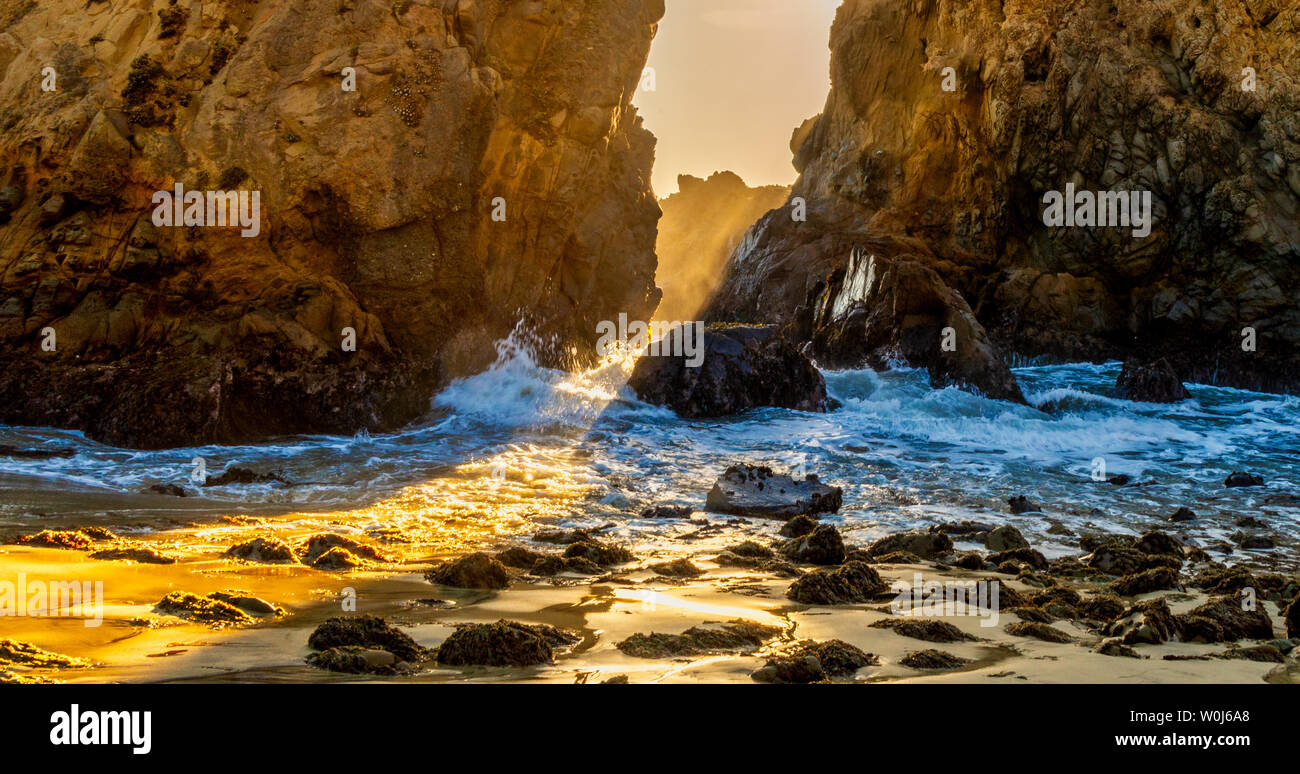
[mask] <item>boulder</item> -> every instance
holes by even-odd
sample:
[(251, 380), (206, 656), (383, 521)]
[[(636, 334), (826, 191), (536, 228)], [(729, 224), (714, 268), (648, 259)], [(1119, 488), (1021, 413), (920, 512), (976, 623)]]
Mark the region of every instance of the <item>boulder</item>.
[(833, 570), (817, 570), (804, 574), (793, 582), (787, 589), (786, 596), (795, 602), (811, 605), (838, 605), (863, 603), (888, 590), (888, 586), (871, 566), (859, 561), (848, 561)]
[(952, 539), (943, 533), (923, 530), (914, 530), (904, 533), (897, 533), (875, 541), (866, 550), (871, 557), (879, 557), (896, 552), (907, 552), (925, 559), (931, 559), (951, 552), (953, 548)]
[(460, 588), (479, 589), (503, 589), (508, 587), (511, 581), (511, 574), (505, 566), (485, 553), (477, 552), (444, 563), (427, 571), (424, 576), (433, 584)]
[(338, 647), (356, 647), (381, 650), (391, 653), (400, 660), (411, 662), (420, 660), (426, 652), (412, 638), (380, 617), (370, 615), (332, 617), (321, 624), (309, 635), (308, 646), (316, 650), (326, 650)]
[[(702, 361), (694, 365), (686, 355), (642, 355), (627, 384), (643, 402), (669, 407), (681, 417), (700, 418), (734, 415), (758, 407), (777, 407), (813, 412), (826, 412), (831, 406), (823, 378), (816, 367), (772, 326), (729, 326), (711, 325), (702, 334)], [(701, 340), (696, 323), (687, 323), (676, 335), (691, 341)]]
[(1261, 486), (1265, 483), (1261, 476), (1247, 472), (1242, 472), (1238, 471), (1232, 473), (1225, 479), (1224, 486), (1230, 488), (1240, 487)]
[(785, 557), (794, 562), (822, 565), (839, 565), (845, 560), (846, 551), (839, 531), (832, 526), (823, 524), (815, 528), (812, 532), (800, 537), (791, 539), (780, 545), (779, 550)]
[(615, 644), (618, 649), (631, 657), (660, 659), (720, 653), (751, 653), (781, 633), (780, 628), (742, 620), (735, 620), (721, 624), (708, 624), (692, 627), (681, 634), (637, 633)]
[(989, 551), (994, 553), (1021, 548), (1029, 548), (1029, 543), (1015, 526), (1007, 525), (1000, 525), (988, 533), (985, 543)]
[(522, 667), (551, 663), (555, 649), (571, 646), (581, 640), (574, 634), (548, 625), (519, 623), (502, 619), (495, 623), (462, 625), (438, 647), (435, 657), (439, 664), (458, 666)]
[(1166, 358), (1161, 358), (1150, 362), (1142, 362), (1131, 360), (1125, 362), (1115, 384), (1115, 395), (1126, 400), (1154, 403), (1175, 403), (1191, 397), (1173, 367)]
[(226, 556), (240, 559), (251, 562), (277, 564), (297, 562), (297, 558), (288, 544), (278, 538), (272, 537), (257, 537), (230, 547), (225, 553)]
[(842, 489), (821, 483), (815, 475), (808, 474), (802, 482), (787, 475), (774, 473), (769, 467), (740, 464), (729, 467), (715, 483), (707, 496), (705, 507), (708, 511), (749, 517), (788, 520), (800, 515), (837, 512), (842, 502)]
[(880, 663), (878, 658), (840, 640), (830, 640), (822, 642), (803, 641), (776, 655), (768, 657), (764, 665), (750, 675), (757, 682), (781, 684), (796, 684), (822, 682), (831, 678), (852, 676), (858, 669)]

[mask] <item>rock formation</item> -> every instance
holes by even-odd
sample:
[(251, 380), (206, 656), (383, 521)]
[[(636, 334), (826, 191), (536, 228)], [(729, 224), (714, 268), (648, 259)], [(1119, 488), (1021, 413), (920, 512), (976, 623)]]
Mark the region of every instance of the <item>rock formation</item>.
[(746, 230), (766, 212), (783, 204), (789, 193), (789, 187), (772, 185), (750, 188), (735, 172), (723, 171), (712, 174), (706, 180), (688, 175), (678, 175), (678, 192), (659, 201), (662, 212), (656, 245), (658, 260), (658, 281), (664, 297), (656, 313), (656, 319), (676, 321), (695, 320), (721, 279), (728, 257), (738, 245)]
[[(1300, 53), (1300, 7), (1286, 0), (1017, 0), (935, 0), (915, 3), (845, 0), (832, 30), (832, 87), (824, 112), (795, 130), (791, 144), (799, 176), (790, 205), (764, 216), (734, 253), (707, 320), (780, 322), (813, 343), (812, 356), (833, 363), (876, 363), (886, 350), (930, 371), (941, 383), (964, 382), (991, 394), (1015, 397), (997, 352), (1062, 359), (1169, 358), (1183, 379), (1269, 389), (1300, 387), (1300, 305), (1293, 300), (1300, 274), (1300, 88), (1291, 65)], [(1129, 228), (1048, 227), (1043, 220), (1045, 193), (1078, 191), (1151, 193), (1153, 223), (1144, 239)], [(893, 308), (902, 297), (886, 285), (902, 278), (930, 301), (919, 311)], [(874, 271), (849, 271), (854, 254), (874, 263)], [(944, 328), (956, 334), (956, 351), (941, 349)], [(806, 203), (806, 220), (794, 207)]]
[[(659, 210), (648, 185), (654, 141), (631, 106), (663, 0), (535, 0), (288, 0), (245, 2), (52, 1), (6, 5), (0, 16), (0, 422), (74, 427), (111, 444), (142, 447), (241, 441), (278, 434), (390, 428), (421, 416), (435, 387), (490, 363), (494, 344), (524, 318), (552, 361), (591, 355), (597, 322), (623, 313), (646, 320), (658, 304), (653, 247)], [(230, 227), (154, 225), (154, 194), (179, 185), (188, 191), (257, 191), (261, 208), (256, 237)]]

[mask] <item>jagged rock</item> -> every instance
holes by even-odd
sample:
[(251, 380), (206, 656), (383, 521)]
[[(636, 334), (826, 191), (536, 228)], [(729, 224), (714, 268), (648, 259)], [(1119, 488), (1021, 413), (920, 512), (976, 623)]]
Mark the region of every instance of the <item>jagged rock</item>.
[(1284, 619), (1287, 637), (1292, 638), (1300, 637), (1300, 594), (1285, 608)]
[(727, 547), (725, 551), (737, 556), (761, 559), (771, 559), (775, 557), (775, 553), (771, 549), (752, 541), (745, 541), (739, 544)]
[(348, 549), (341, 546), (335, 546), (318, 555), (316, 559), (310, 562), (310, 566), (316, 569), (330, 571), (343, 571), (356, 569), (365, 565), (366, 561), (353, 553)]
[(986, 541), (986, 545), (989, 551), (994, 553), (1023, 548), (1029, 548), (1030, 545), (1018, 529), (1010, 525), (1001, 525), (989, 531)]
[(189, 495), (184, 488), (175, 484), (153, 484), (146, 490), (152, 493), (176, 497), (185, 497)]
[(226, 556), (237, 558), (252, 562), (265, 563), (297, 563), (297, 558), (289, 545), (280, 539), (272, 537), (257, 537), (231, 547), (225, 552)]
[(0, 640), (0, 667), (11, 666), (46, 669), (65, 668), (76, 668), (89, 666), (91, 662), (86, 659), (64, 655), (43, 649), (29, 643), (6, 638)]
[(665, 506), (661, 505), (642, 510), (640, 514), (641, 518), (652, 519), (683, 519), (688, 518), (694, 513), (694, 509), (688, 506)]
[(1160, 358), (1152, 362), (1139, 362), (1135, 360), (1129, 360), (1125, 362), (1115, 384), (1115, 395), (1126, 400), (1154, 403), (1175, 403), (1192, 397), (1184, 386), (1177, 373), (1167, 359)]
[(578, 558), (585, 559), (599, 566), (610, 566), (635, 561), (635, 555), (625, 547), (609, 543), (591, 541), (570, 544), (563, 554), (565, 558)]
[(1098, 653), (1104, 655), (1118, 657), (1142, 658), (1134, 648), (1124, 644), (1120, 638), (1104, 638), (1093, 650)]
[(581, 542), (593, 542), (598, 540), (598, 530), (574, 529), (572, 530), (544, 530), (534, 534), (533, 541), (564, 545)]
[(705, 572), (686, 558), (680, 558), (675, 560), (653, 564), (647, 568), (662, 576), (674, 578), (688, 578), (700, 576)]
[(600, 566), (583, 557), (570, 557), (547, 555), (535, 563), (528, 570), (531, 574), (539, 576), (553, 576), (568, 572), (583, 575), (595, 575), (601, 572)]
[(525, 570), (529, 570), (540, 561), (544, 561), (548, 555), (525, 548), (516, 546), (497, 553), (494, 558), (500, 563), (508, 567)]
[(425, 652), (409, 635), (388, 623), (381, 617), (370, 615), (332, 617), (321, 624), (308, 636), (308, 647), (321, 651), (342, 647), (355, 647), (381, 650), (391, 653), (399, 660), (413, 662), (422, 658)]
[(1231, 488), (1238, 487), (1261, 486), (1265, 483), (1261, 476), (1247, 472), (1233, 472), (1225, 479), (1224, 486)]
[(1195, 513), (1186, 507), (1179, 507), (1175, 512), (1168, 517), (1169, 522), (1181, 522), (1195, 520), (1197, 517)]
[(234, 484), (239, 485), (266, 483), (290, 484), (287, 480), (275, 473), (262, 473), (238, 466), (232, 466), (217, 476), (208, 476), (202, 486), (207, 487), (225, 486)]
[(889, 588), (872, 567), (860, 561), (849, 561), (833, 570), (816, 570), (800, 576), (787, 589), (786, 596), (795, 602), (812, 605), (830, 605), (857, 604), (869, 601)]
[(1163, 598), (1141, 602), (1125, 610), (1118, 619), (1111, 623), (1106, 632), (1108, 636), (1119, 638), (1124, 645), (1142, 644), (1160, 644), (1179, 637), (1181, 627)]
[(990, 532), (994, 529), (993, 525), (967, 520), (959, 522), (945, 522), (931, 526), (931, 531), (938, 532), (954, 537), (959, 537), (978, 542), (985, 543)]
[(92, 538), (82, 531), (70, 530), (41, 530), (40, 532), (30, 535), (21, 536), (16, 540), (17, 544), (48, 548), (54, 548), (76, 550), (88, 550), (92, 545)]
[(786, 651), (768, 658), (763, 666), (751, 674), (751, 678), (758, 682), (782, 684), (800, 684), (822, 682), (834, 677), (845, 677), (853, 675), (859, 669), (880, 663), (876, 656), (864, 652), (855, 646), (836, 639), (822, 642), (800, 642)]
[(570, 646), (581, 640), (574, 634), (545, 624), (527, 624), (503, 619), (491, 624), (467, 624), (458, 626), (456, 631), (445, 640), (436, 652), (436, 660), (442, 664), (457, 666), (510, 666), (520, 667), (551, 663), (555, 649)]
[(332, 549), (337, 548), (345, 549), (347, 553), (366, 560), (380, 562), (385, 561), (385, 557), (375, 548), (348, 537), (332, 533), (322, 533), (310, 536), (299, 549), (300, 560), (305, 564), (313, 564), (320, 558)]
[(873, 628), (888, 628), (902, 636), (932, 642), (946, 643), (977, 640), (976, 638), (963, 632), (952, 624), (938, 619), (913, 616), (904, 616), (881, 619), (869, 625)]
[(1246, 568), (1238, 566), (1230, 567), (1224, 567), (1220, 565), (1206, 568), (1197, 573), (1191, 580), (1192, 585), (1203, 589), (1213, 595), (1229, 595), (1238, 593), (1245, 588), (1260, 588), (1261, 584)]
[(175, 558), (167, 556), (147, 546), (128, 546), (104, 549), (90, 553), (90, 558), (101, 560), (118, 560), (152, 564), (172, 564), (176, 562)]
[(1213, 598), (1190, 611), (1186, 616), (1196, 616), (1210, 620), (1222, 628), (1222, 641), (1233, 641), (1245, 638), (1252, 639), (1271, 639), (1273, 635), (1272, 620), (1263, 609), (1245, 610), (1241, 598), (1232, 596), (1220, 596)]
[(801, 537), (791, 539), (780, 545), (779, 550), (784, 556), (794, 562), (822, 565), (839, 565), (845, 560), (846, 552), (839, 531), (830, 525), (819, 525), (811, 532)]
[(811, 532), (817, 527), (817, 522), (805, 515), (801, 514), (792, 518), (783, 525), (778, 532), (780, 536), (788, 538), (798, 538)]
[(1123, 615), (1126, 609), (1126, 604), (1118, 597), (1113, 594), (1101, 593), (1092, 596), (1080, 602), (1077, 607), (1080, 614), (1090, 619), (1103, 622), (1109, 622)]
[(654, 633), (646, 634), (636, 633), (615, 645), (619, 650), (633, 657), (658, 659), (730, 652), (750, 653), (756, 650), (781, 633), (781, 628), (740, 620), (721, 624), (709, 624), (692, 627), (679, 635)]
[[(131, 4), (95, 3), (92, 18), (62, 2), (40, 3), (6, 16), (2, 25), (13, 41), (51, 41), (27, 58), (6, 53), (0, 112), (7, 116), (0, 153), (6, 235), (0, 251), (0, 424), (72, 426), (113, 445), (156, 448), (239, 442), (297, 433), (338, 433), (394, 428), (423, 416), (438, 386), (491, 365), (495, 347), (524, 318), (541, 343), (538, 355), (547, 365), (594, 357), (596, 320), (651, 319), (661, 294), (654, 285), (657, 206), (650, 185), (654, 141), (633, 104), (663, 0), (622, 0), (571, 7), (474, 2), (347, 4), (286, 0), (254, 12), (237, 4), (159, 5), (170, 17), (187, 19), (160, 38), (157, 13)], [(154, 227), (152, 194), (176, 184), (190, 191), (259, 191), (260, 231), (244, 238), (236, 227)], [(59, 66), (59, 90), (51, 99), (33, 100), (28, 89), (50, 63)], [(58, 351), (31, 357), (47, 324), (58, 329)], [(356, 66), (356, 91), (340, 90), (343, 68)], [(89, 45), (90, 26), (107, 33), (102, 43)], [(28, 158), (32, 143), (42, 143), (40, 164)], [(354, 351), (339, 346), (349, 330), (356, 335)]]
[(842, 505), (842, 489), (821, 483), (816, 476), (810, 474), (801, 482), (787, 475), (775, 473), (768, 467), (741, 464), (729, 467), (715, 483), (706, 498), (706, 511), (750, 517), (788, 520), (800, 515), (836, 512)]
[(1033, 512), (1041, 512), (1041, 508), (1026, 496), (1022, 494), (1012, 497), (1007, 501), (1013, 514), (1018, 514)]
[(927, 649), (909, 653), (900, 660), (900, 664), (910, 668), (922, 670), (948, 670), (957, 669), (967, 664), (972, 663), (972, 659), (966, 659), (944, 651), (933, 649)]
[[(943, 326), (956, 331), (954, 360), (968, 362), (962, 343), (986, 338), (1004, 351), (1082, 361), (1160, 356), (1175, 362), (1188, 380), (1269, 389), (1295, 385), (1300, 371), (1300, 311), (1288, 290), (1300, 284), (1294, 247), (1300, 239), (1293, 215), (1300, 207), (1300, 178), (1292, 171), (1300, 161), (1292, 119), (1300, 102), (1296, 80), (1262, 76), (1258, 91), (1241, 87), (1243, 51), (1259, 73), (1283, 71), (1294, 58), (1296, 22), (1275, 2), (1267, 12), (1208, 0), (1151, 0), (1121, 4), (1115, 14), (1076, 15), (1073, 0), (1010, 5), (998, 0), (965, 3), (849, 3), (839, 11), (831, 33), (831, 90), (823, 112), (796, 129), (790, 144), (799, 176), (791, 195), (806, 211), (806, 222), (792, 218), (792, 204), (764, 216), (734, 251), (706, 319), (775, 321), (813, 340), (821, 331), (818, 298), (847, 286), (882, 330), (861, 335), (905, 339), (912, 330), (918, 357), (900, 346), (906, 360), (933, 370)], [(1058, 226), (1046, 213), (1047, 194), (1073, 198), (1085, 192), (1150, 193), (1150, 218), (1141, 224)], [(978, 320), (966, 329), (952, 321), (964, 309), (937, 293), (915, 325), (887, 317), (899, 264), (911, 262), (936, 273)], [(855, 249), (876, 259), (866, 277), (847, 268)], [(1259, 337), (1259, 351), (1241, 345), (1247, 324)], [(956, 94), (939, 88), (949, 66), (955, 73)], [(1117, 213), (1119, 201), (1101, 199), (1102, 214)]]
[(905, 551), (925, 559), (931, 559), (945, 554), (951, 551), (953, 546), (951, 538), (940, 532), (933, 532), (922, 530), (914, 530), (904, 533), (897, 533), (875, 541), (866, 549), (868, 554), (874, 557), (882, 556), (899, 551)]
[(203, 597), (188, 592), (176, 591), (168, 594), (154, 606), (154, 612), (165, 615), (170, 615), (205, 624), (216, 626), (231, 624), (239, 625), (253, 623), (255, 619), (239, 607), (211, 596)]
[(434, 584), (460, 588), (479, 589), (503, 589), (509, 587), (511, 575), (505, 566), (484, 552), (476, 552), (444, 563), (426, 572), (424, 577)]
[(893, 551), (889, 553), (878, 556), (871, 556), (868, 552), (858, 551), (854, 552), (863, 555), (862, 561), (866, 561), (873, 564), (921, 564), (924, 560), (915, 554), (908, 551)]
[(399, 661), (393, 653), (385, 650), (355, 646), (338, 646), (307, 655), (306, 662), (313, 667), (330, 671), (354, 674), (366, 674), (389, 675), (397, 673)]
[(1247, 535), (1239, 533), (1233, 537), (1237, 543), (1241, 548), (1249, 550), (1266, 550), (1275, 548), (1276, 544), (1272, 537), (1265, 535)]
[(1151, 531), (1143, 535), (1133, 544), (1133, 548), (1145, 554), (1154, 555), (1161, 555), (1173, 557), (1181, 561), (1184, 557), (1184, 549), (1182, 543), (1175, 538), (1165, 533), (1158, 531)]
[[(706, 327), (702, 335), (702, 360), (694, 365), (686, 355), (644, 355), (639, 358), (627, 384), (640, 399), (651, 404), (667, 406), (680, 416), (691, 418), (728, 416), (761, 407), (777, 407), (812, 412), (826, 412), (831, 406), (820, 371), (772, 326), (718, 326)], [(687, 323), (675, 336), (698, 342), (697, 323)]]
[(1029, 548), (1020, 548), (987, 555), (986, 560), (998, 567), (1007, 562), (1016, 564), (1028, 564), (1033, 570), (1045, 571), (1049, 569), (1049, 563), (1043, 554), (1035, 549)]
[(1153, 568), (1139, 573), (1122, 576), (1108, 585), (1109, 590), (1120, 596), (1134, 596), (1161, 590), (1182, 589), (1177, 572), (1168, 568)]

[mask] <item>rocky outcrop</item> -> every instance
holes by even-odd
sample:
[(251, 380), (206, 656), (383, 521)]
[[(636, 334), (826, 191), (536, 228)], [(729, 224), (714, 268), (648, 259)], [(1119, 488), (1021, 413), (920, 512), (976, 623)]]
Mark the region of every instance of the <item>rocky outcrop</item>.
[[(661, 341), (666, 342), (682, 340), (680, 354), (646, 354), (638, 359), (628, 384), (641, 400), (673, 409), (679, 415), (693, 418), (726, 416), (761, 407), (776, 407), (815, 412), (825, 412), (832, 406), (821, 373), (775, 326), (707, 326), (700, 336), (698, 323), (687, 323)], [(680, 345), (660, 344), (661, 352)]]
[[(796, 480), (793, 476), (776, 473), (767, 467), (742, 464), (730, 466), (716, 481), (706, 497), (705, 509), (709, 511), (747, 517), (776, 519), (789, 521), (801, 515), (837, 512), (842, 505), (843, 493), (842, 488), (823, 484), (815, 475), (807, 474), (803, 480)], [(789, 536), (796, 539), (808, 533), (794, 534)], [(809, 527), (808, 532), (813, 532), (816, 527)]]
[[(593, 354), (596, 322), (623, 314), (646, 320), (656, 307), (654, 240), (658, 208), (648, 184), (654, 144), (631, 103), (664, 2), (652, 0), (506, 2), (502, 0), (176, 2), (159, 13), (146, 2), (92, 3), (52, 0), (0, 11), (0, 229), (0, 422), (65, 426), (114, 444), (141, 447), (240, 441), (277, 434), (392, 428), (422, 415), (436, 386), (491, 363), (495, 342), (525, 319), (550, 362)], [(179, 185), (186, 191), (258, 191), (261, 220), (253, 237), (231, 227), (154, 225), (154, 194)], [(54, 89), (42, 91), (45, 67), (53, 67)]]
[(766, 212), (783, 204), (789, 193), (789, 187), (772, 185), (750, 188), (740, 176), (730, 171), (720, 171), (704, 179), (685, 174), (677, 176), (678, 192), (659, 201), (662, 212), (656, 244), (658, 259), (658, 279), (663, 295), (655, 319), (680, 321), (695, 320), (719, 282), (728, 258), (750, 226)]
[[(891, 351), (945, 383), (966, 383), (994, 396), (1006, 382), (997, 352), (1062, 359), (1170, 358), (1184, 380), (1273, 389), (1297, 387), (1300, 311), (1287, 290), (1300, 281), (1300, 85), (1288, 65), (1300, 52), (1300, 9), (1279, 0), (1137, 0), (1099, 9), (1065, 0), (896, 3), (879, 0), (845, 0), (831, 32), (832, 87), (824, 112), (796, 129), (790, 142), (800, 176), (788, 205), (760, 219), (737, 248), (706, 320), (777, 321), (813, 343), (812, 355), (828, 363), (877, 365)], [(1152, 220), (1146, 237), (1136, 228), (1046, 226), (1044, 194), (1070, 191), (1151, 193)], [(890, 308), (903, 277), (926, 301), (918, 319)], [(939, 332), (952, 327), (958, 352), (945, 364)]]
[(1152, 362), (1126, 361), (1116, 381), (1115, 395), (1128, 400), (1158, 403), (1174, 403), (1190, 398), (1190, 394), (1167, 359), (1161, 358)]

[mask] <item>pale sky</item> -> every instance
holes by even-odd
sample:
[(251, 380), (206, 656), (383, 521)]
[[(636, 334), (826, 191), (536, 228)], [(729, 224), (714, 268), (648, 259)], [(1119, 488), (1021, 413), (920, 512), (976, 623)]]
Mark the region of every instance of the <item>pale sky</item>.
[(634, 101), (658, 141), (653, 183), (657, 196), (663, 197), (677, 191), (676, 176), (684, 172), (703, 178), (718, 170), (734, 170), (750, 185), (791, 184), (796, 176), (788, 146), (791, 133), (803, 120), (822, 111), (829, 88), (829, 32), (839, 0), (666, 0), (666, 10), (647, 63), (654, 69), (656, 91), (639, 90)]

